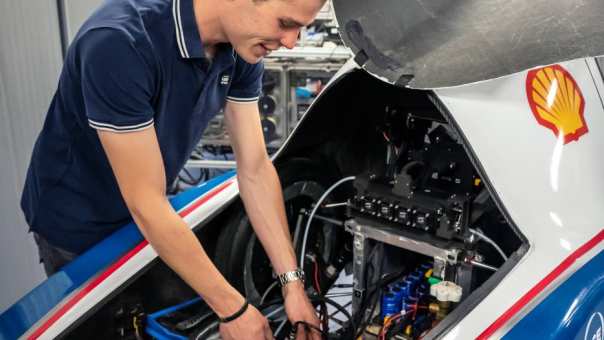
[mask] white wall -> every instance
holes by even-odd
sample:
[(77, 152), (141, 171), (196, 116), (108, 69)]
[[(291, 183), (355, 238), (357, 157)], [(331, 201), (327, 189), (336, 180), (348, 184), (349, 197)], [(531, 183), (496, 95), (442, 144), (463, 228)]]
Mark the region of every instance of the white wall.
[(84, 21), (92, 12), (98, 5), (102, 3), (102, 0), (64, 0), (64, 12), (65, 10), (64, 22), (67, 29), (67, 37), (69, 41), (74, 37), (78, 30), (81, 25)]
[[(21, 0), (17, 1), (0, 1), (0, 313), (45, 279), (42, 267), (38, 261), (37, 249), (23, 217), (19, 203), (28, 164), (35, 139), (42, 125), (45, 114), (55, 90), (62, 62), (60, 30), (57, 1), (62, 0)], [(69, 35), (73, 35), (91, 10), (101, 0), (68, 0), (65, 4), (65, 10), (68, 17), (67, 24)]]
[(25, 0), (21, 1), (0, 1), (0, 115), (0, 185), (0, 288), (0, 311), (4, 310), (45, 278), (42, 267), (38, 262), (37, 250), (26, 225), (19, 204), (20, 197), (33, 144), (42, 124), (45, 111), (49, 105), (60, 69), (62, 60), (56, 2), (51, 1)]

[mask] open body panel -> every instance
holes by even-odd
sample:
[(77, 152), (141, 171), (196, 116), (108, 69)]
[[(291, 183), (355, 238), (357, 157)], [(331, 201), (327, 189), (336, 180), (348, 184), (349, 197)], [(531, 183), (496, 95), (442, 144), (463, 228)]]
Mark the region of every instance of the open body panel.
[(491, 0), (487, 1), (409, 0), (334, 0), (334, 6), (344, 42), (353, 50), (358, 63), (371, 73), (393, 83), (414, 88), (441, 88), (487, 80), (527, 70), (534, 67), (586, 57), (604, 55), (604, 22), (600, 19), (604, 14), (604, 3), (598, 0), (587, 0), (549, 1), (545, 0), (525, 1)]

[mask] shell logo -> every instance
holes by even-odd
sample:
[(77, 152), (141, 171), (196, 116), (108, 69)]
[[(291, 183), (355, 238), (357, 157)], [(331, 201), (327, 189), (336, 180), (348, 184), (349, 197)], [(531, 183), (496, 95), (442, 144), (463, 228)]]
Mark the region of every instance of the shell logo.
[(559, 65), (553, 65), (529, 71), (527, 76), (526, 85), (527, 96), (532, 111), (539, 124), (553, 131), (556, 137), (560, 136), (564, 136), (564, 144), (574, 141), (578, 141), (580, 137), (588, 132), (588, 128), (584, 118), (585, 101), (582, 92), (574, 79), (568, 71)]

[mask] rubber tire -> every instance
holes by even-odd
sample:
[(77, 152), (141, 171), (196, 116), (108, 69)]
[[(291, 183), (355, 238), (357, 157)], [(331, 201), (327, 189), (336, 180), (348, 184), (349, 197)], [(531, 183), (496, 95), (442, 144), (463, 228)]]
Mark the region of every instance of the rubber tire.
[[(254, 235), (248, 218), (244, 210), (241, 202), (237, 202), (232, 214), (218, 238), (214, 259), (215, 264), (232, 285), (251, 300), (260, 299), (257, 293), (247, 290), (243, 279), (247, 248)], [(303, 158), (295, 158), (287, 161), (277, 168), (284, 194), (286, 197), (288, 188), (302, 181), (312, 181), (320, 185), (322, 189), (320, 192), (321, 195), (334, 181), (333, 177), (326, 173), (325, 167), (321, 167), (319, 163)], [(289, 222), (290, 232), (293, 238), (295, 224)], [(287, 220), (293, 220), (289, 215)]]

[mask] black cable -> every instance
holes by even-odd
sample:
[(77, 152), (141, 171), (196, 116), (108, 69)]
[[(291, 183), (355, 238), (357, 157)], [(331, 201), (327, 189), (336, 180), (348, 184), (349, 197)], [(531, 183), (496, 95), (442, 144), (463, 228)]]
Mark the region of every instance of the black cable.
[[(345, 315), (347, 319), (352, 319), (351, 315), (344, 307), (333, 300), (329, 298), (321, 296), (315, 295), (311, 295), (308, 299), (312, 302), (324, 302), (334, 307)], [(279, 304), (283, 304), (284, 300), (280, 298), (265, 303), (257, 308), (261, 310)]]
[[(344, 307), (332, 300), (328, 298), (321, 296), (312, 296), (308, 298), (313, 302), (317, 301), (329, 304), (336, 308), (340, 312), (345, 315), (345, 316), (351, 324), (352, 329), (356, 329), (354, 323), (352, 316)], [(329, 333), (313, 325), (307, 323), (303, 321), (299, 321), (294, 323), (290, 335), (290, 339), (294, 339), (296, 334), (297, 328), (300, 324), (304, 324), (307, 327), (317, 331), (321, 333), (322, 337), (326, 339), (329, 335)], [(292, 338), (292, 333), (294, 337)]]
[(201, 170), (199, 176), (196, 180), (192, 175), (188, 170), (189, 169), (183, 168), (183, 170), (187, 175), (191, 179), (197, 184), (203, 179), (203, 173)]
[(178, 178), (183, 182), (186, 184), (193, 186), (198, 185), (202, 180), (204, 176), (204, 172), (200, 170), (200, 175), (196, 180), (189, 171), (185, 168), (182, 169), (183, 173), (187, 175), (188, 179), (186, 179), (183, 177), (179, 175)]
[(334, 288), (349, 288), (353, 287), (353, 284), (335, 284), (330, 287)]
[[(403, 275), (405, 270), (387, 274), (374, 283), (370, 285), (367, 289), (367, 293), (364, 298), (359, 309), (362, 319), (360, 320), (359, 327), (356, 332), (355, 339), (361, 336), (374, 313), (377, 306), (377, 302), (379, 297), (374, 298), (375, 294), (380, 292), (383, 287), (399, 279)], [(367, 319), (363, 313), (364, 313), (366, 309), (365, 302), (367, 300), (371, 300), (372, 302), (371, 308)]]
[[(313, 262), (313, 281), (316, 286), (315, 289), (319, 296), (324, 296), (321, 291), (320, 283), (319, 279), (320, 273), (320, 267), (318, 261), (315, 256), (315, 260)], [(324, 302), (320, 302), (320, 318), (322, 325), (323, 329), (327, 332), (329, 331), (328, 326), (328, 319), (327, 321), (328, 315), (327, 308)]]
[(260, 310), (263, 310), (271, 306), (272, 306), (285, 303), (284, 302), (284, 300), (280, 298), (274, 300), (266, 302), (258, 306), (259, 311)]
[[(370, 285), (367, 282), (370, 275), (366, 274), (365, 279), (364, 285), (366, 288), (366, 294), (363, 295), (361, 300), (359, 304), (359, 310), (361, 319), (359, 321), (360, 329), (364, 329), (368, 322), (365, 317), (364, 313), (366, 309), (366, 304), (369, 298), (373, 296), (373, 292), (369, 290)], [(368, 260), (368, 268), (367, 273), (371, 269), (372, 275), (376, 272), (372, 262)], [(369, 315), (370, 316), (373, 314), (374, 308), (373, 306)], [(355, 336), (355, 339), (359, 337), (360, 333)], [(355, 332), (361, 332), (357, 329), (355, 329)]]
[[(362, 318), (360, 324), (360, 325), (356, 330), (355, 339), (359, 338), (365, 330), (365, 329), (369, 323), (377, 305), (377, 298), (372, 300), (374, 301), (373, 302), (369, 313), (367, 319), (365, 319), (365, 315), (361, 314)], [(366, 295), (366, 297), (373, 297), (375, 291), (371, 293)], [(363, 308), (358, 310), (362, 313), (366, 312), (365, 311), (365, 308)]]
[[(344, 307), (333, 300), (322, 296), (315, 295), (312, 295), (308, 297), (311, 302), (326, 303), (334, 307), (346, 317), (348, 322), (350, 322), (352, 329), (356, 329), (352, 316)], [(270, 301), (258, 307), (262, 310), (268, 307), (284, 303), (283, 299), (275, 299), (277, 300)], [(323, 336), (328, 336), (329, 334), (328, 332), (321, 330), (315, 326), (309, 325), (311, 328), (319, 330)], [(303, 321), (299, 321), (294, 324), (302, 323), (307, 324)], [(296, 326), (292, 326), (292, 330), (296, 330)]]
[(297, 330), (300, 325), (304, 326), (306, 331), (315, 331), (320, 333), (322, 339), (328, 339), (329, 334), (318, 327), (315, 326), (304, 321), (298, 321), (296, 322), (295, 322), (291, 329), (289, 334), (288, 339), (293, 340), (297, 339), (296, 338)]
[(312, 301), (317, 301), (324, 302), (334, 307), (340, 312), (345, 315), (345, 316), (350, 322), (354, 329), (354, 322), (351, 314), (341, 305), (329, 298), (321, 296), (312, 296), (308, 298)]
[[(368, 264), (368, 269), (364, 279), (364, 285), (366, 292), (360, 301), (358, 310), (360, 313), (359, 327), (354, 329), (353, 333), (357, 333), (355, 339), (359, 337), (366, 327), (370, 320), (366, 318), (364, 313), (367, 308), (367, 301), (371, 301), (375, 292), (376, 291), (370, 291), (372, 287), (381, 282), (382, 278), (378, 279), (376, 283), (368, 284), (369, 276), (373, 277), (376, 273), (373, 263), (373, 258), (378, 252), (383, 253), (383, 246), (377, 246), (373, 247), (367, 257), (366, 263)], [(377, 303), (377, 299), (373, 299), (373, 304), (372, 305), (370, 314), (368, 315), (369, 319), (373, 314)], [(380, 266), (379, 270), (382, 271), (381, 265), (384, 263), (380, 262)], [(371, 275), (368, 274), (369, 270), (371, 270)]]

